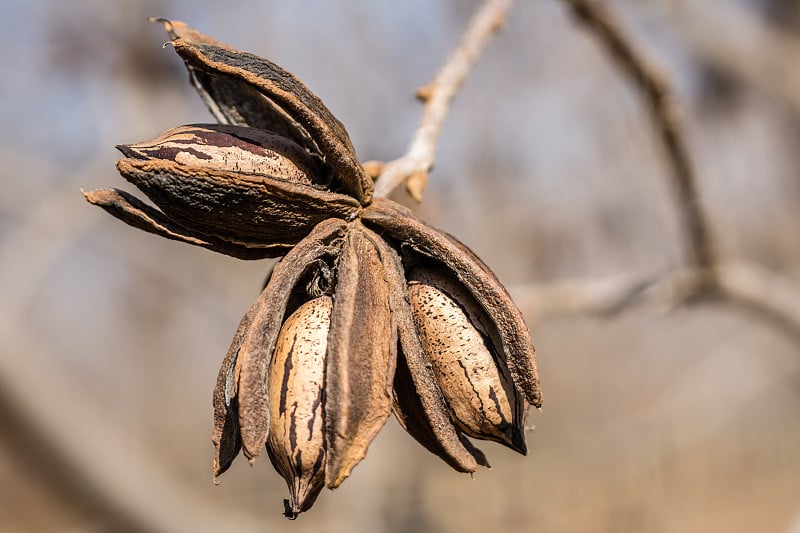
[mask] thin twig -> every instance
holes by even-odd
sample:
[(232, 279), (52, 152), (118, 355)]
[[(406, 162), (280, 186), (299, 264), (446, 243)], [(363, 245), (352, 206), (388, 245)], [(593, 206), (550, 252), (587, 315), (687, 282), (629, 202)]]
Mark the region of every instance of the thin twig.
[(686, 252), (689, 265), (707, 273), (705, 282), (713, 282), (714, 245), (707, 221), (699, 200), (696, 179), (684, 138), (678, 110), (675, 106), (668, 83), (649, 63), (628, 38), (610, 11), (595, 0), (563, 0), (598, 39), (624, 72), (629, 76), (648, 102), (651, 116), (665, 149), (672, 171), (672, 180), (677, 196), (677, 205), (685, 232)]
[(405, 155), (384, 165), (375, 185), (375, 197), (386, 197), (400, 184), (405, 183), (408, 191), (416, 200), (420, 202), (427, 180), (427, 176), (434, 164), (436, 148), (444, 120), (450, 108), (450, 104), (493, 34), (501, 27), (512, 4), (512, 0), (487, 0), (473, 16), (458, 46), (433, 80), (417, 92), (417, 96), (425, 103), (421, 119), (412, 141)]
[(526, 319), (533, 323), (552, 318), (579, 315), (605, 315), (628, 306), (642, 291), (649, 282), (636, 275), (629, 274), (593, 279), (566, 279), (508, 287), (515, 302), (525, 315)]

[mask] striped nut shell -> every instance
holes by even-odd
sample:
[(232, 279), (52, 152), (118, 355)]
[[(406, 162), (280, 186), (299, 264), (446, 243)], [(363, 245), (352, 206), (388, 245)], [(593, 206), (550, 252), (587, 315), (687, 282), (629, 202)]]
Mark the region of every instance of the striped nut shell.
[(311, 507), (325, 483), (325, 464), (326, 460), (324, 419), (324, 382), (327, 342), (333, 300), (327, 296), (321, 296), (303, 304), (289, 316), (281, 328), (269, 370), (268, 381), (270, 419), (267, 449), (273, 465), (286, 481), (289, 488), (289, 499), (285, 502), (286, 516), (292, 518)]
[(438, 270), (419, 267), (412, 270), (408, 277), (408, 293), (413, 315), (421, 342), (433, 368), (436, 380), (457, 426), (468, 435), (480, 439), (497, 441), (523, 454), (527, 452), (524, 435), (525, 400), (519, 397), (511, 381), (506, 365), (498, 356), (492, 338), (494, 334), (482, 308), (464, 288)]
[(328, 218), (350, 219), (359, 209), (358, 200), (329, 190), (331, 172), (321, 159), (288, 139), (268, 131), (229, 125), (195, 125), (175, 128), (150, 141), (117, 147), (127, 156), (117, 162), (117, 170), (153, 202), (160, 212), (133, 198), (123, 198), (109, 190), (89, 191), (87, 198), (128, 223), (146, 230), (242, 257), (273, 257), (284, 255), (319, 223)]
[(323, 177), (321, 158), (313, 156), (306, 150), (288, 138), (269, 131), (233, 125), (198, 124), (173, 128), (150, 140), (130, 145), (120, 145), (116, 147), (125, 155), (132, 159), (172, 161), (183, 166), (268, 176), (283, 180), (312, 185)]

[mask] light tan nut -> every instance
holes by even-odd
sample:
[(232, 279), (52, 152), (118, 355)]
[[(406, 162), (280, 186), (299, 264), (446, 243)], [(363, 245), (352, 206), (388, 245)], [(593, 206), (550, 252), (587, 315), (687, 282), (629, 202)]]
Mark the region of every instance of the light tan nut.
[(474, 300), (464, 289), (437, 270), (416, 268), (409, 277), (408, 293), (420, 338), (432, 365), (437, 382), (448, 405), (455, 423), (468, 435), (476, 438), (500, 442), (521, 453), (526, 453), (521, 409), (506, 368), (496, 355), (490, 332), (482, 318), (485, 314)]
[(129, 145), (121, 145), (117, 148), (130, 158), (172, 161), (185, 166), (266, 176), (311, 185), (322, 177), (321, 161), (291, 140), (269, 131), (230, 125), (199, 124), (173, 128), (151, 140)]
[(290, 315), (281, 328), (269, 370), (268, 381), (270, 412), (270, 423), (267, 445), (269, 456), (274, 466), (286, 481), (291, 495), (286, 503), (286, 515), (292, 518), (311, 507), (325, 482), (324, 380), (327, 343), (332, 305), (332, 299), (326, 295), (306, 302)]

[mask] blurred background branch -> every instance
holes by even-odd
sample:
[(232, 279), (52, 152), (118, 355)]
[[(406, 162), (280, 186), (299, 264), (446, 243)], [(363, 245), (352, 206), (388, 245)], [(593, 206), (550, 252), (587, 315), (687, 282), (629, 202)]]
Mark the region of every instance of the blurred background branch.
[(701, 205), (695, 173), (684, 137), (683, 129), (678, 108), (668, 82), (650, 63), (626, 34), (618, 20), (604, 4), (597, 0), (564, 0), (575, 15), (597, 39), (641, 93), (647, 104), (653, 125), (663, 145), (671, 170), (670, 175), (676, 198), (675, 204), (684, 228), (685, 251), (687, 263), (699, 271), (698, 281), (707, 275), (712, 276), (714, 257), (714, 243), (707, 219)]
[[(531, 322), (535, 323), (550, 318), (585, 314), (612, 315), (643, 304), (670, 311), (697, 296), (697, 288), (702, 281), (696, 269), (679, 269), (650, 279), (636, 274), (621, 275), (594, 279), (570, 279), (509, 287), (515, 300)], [(745, 310), (800, 343), (800, 291), (796, 283), (778, 276), (761, 267), (741, 262), (722, 262), (714, 265), (714, 284), (711, 292), (706, 294), (706, 298), (718, 297), (722, 303), (730, 303)]]
[(742, 3), (711, 0), (702, 2), (659, 0), (655, 4), (664, 16), (701, 57), (728, 73), (783, 100), (796, 113), (800, 113), (800, 71), (796, 67), (796, 60), (800, 51), (800, 38), (784, 28), (768, 25), (764, 20), (754, 16)]
[(544, 285), (518, 288), (515, 293), (527, 304), (520, 304), (540, 319), (549, 315), (619, 312), (630, 304), (638, 302), (643, 294), (656, 295), (671, 306), (698, 296), (714, 296), (741, 306), (788, 333), (794, 340), (800, 340), (800, 290), (787, 280), (779, 279), (763, 268), (741, 262), (728, 262), (722, 265), (717, 261), (712, 233), (698, 193), (697, 181), (683, 133), (683, 127), (674, 97), (667, 81), (641, 54), (607, 6), (596, 0), (563, 0), (587, 27), (636, 86), (647, 101), (653, 124), (664, 147), (671, 169), (670, 173), (676, 194), (676, 205), (682, 225), (688, 266), (657, 280), (648, 280), (633, 275), (604, 279), (566, 280)]
[[(34, 468), (73, 505), (88, 508), (102, 517), (103, 527), (117, 531), (147, 532), (218, 531), (231, 528), (241, 531), (261, 531), (261, 526), (243, 514), (219, 509), (208, 513), (202, 498), (188, 487), (175, 482), (162, 459), (158, 442), (139, 432), (120, 427), (118, 416), (92, 399), (75, 380), (64, 379), (64, 368), (48, 354), (40, 339), (22, 319), (25, 309), (33, 302), (60, 260), (97, 222), (90, 212), (69, 213), (69, 206), (80, 184), (75, 178), (65, 180), (41, 198), (0, 245), (0, 257), (16, 257), (19, 261), (0, 263), (0, 288), (5, 304), (0, 310), (0, 337), (9, 341), (0, 360), (0, 411), (5, 431), (11, 430), (15, 457)], [(105, 163), (94, 159), (87, 167)]]

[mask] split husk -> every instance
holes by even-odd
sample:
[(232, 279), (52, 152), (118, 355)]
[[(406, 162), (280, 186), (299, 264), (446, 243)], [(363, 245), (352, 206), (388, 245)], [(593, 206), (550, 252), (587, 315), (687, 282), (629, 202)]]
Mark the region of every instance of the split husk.
[(290, 489), (285, 512), (291, 519), (310, 508), (323, 487), (337, 489), (366, 455), (369, 446), (392, 412), (411, 436), (457, 471), (472, 473), (489, 462), (469, 438), (495, 441), (526, 454), (524, 426), (528, 405), (540, 406), (542, 400), (531, 335), (520, 313), (499, 280), (479, 258), (456, 239), (427, 225), (409, 210), (390, 200), (372, 197), (372, 180), (360, 165), (345, 128), (298, 79), (272, 62), (223, 44), (179, 22), (156, 19), (164, 25), (178, 54), (184, 59), (191, 81), (220, 124), (179, 126), (149, 141), (119, 147), (126, 157), (117, 163), (118, 171), (154, 203), (149, 204), (124, 191), (110, 188), (83, 192), (87, 199), (132, 226), (165, 237), (243, 259), (281, 256), (258, 299), (242, 319), (221, 366), (214, 391), (214, 477), (226, 471), (241, 451), (252, 463), (265, 450)]

